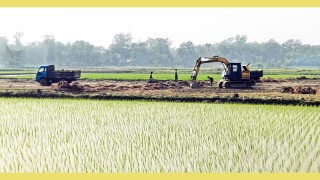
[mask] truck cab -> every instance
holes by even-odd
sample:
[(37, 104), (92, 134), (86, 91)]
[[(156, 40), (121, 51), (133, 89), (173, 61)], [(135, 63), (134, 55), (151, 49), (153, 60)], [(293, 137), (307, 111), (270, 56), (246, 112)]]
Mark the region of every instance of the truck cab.
[(48, 74), (48, 67), (50, 66), (46, 65), (41, 65), (43, 66), (40, 66), (36, 75), (36, 81), (39, 82), (41, 82), (39, 81), (43, 78), (47, 78)]
[[(47, 80), (46, 79), (48, 78), (48, 74), (49, 66), (51, 70), (52, 68), (52, 66), (53, 66), (53, 71), (54, 69), (54, 65), (47, 65), (41, 65), (38, 70), (37, 74), (36, 75), (36, 80), (38, 83), (39, 81), (41, 85), (51, 85), (51, 83), (46, 81), (44, 84), (44, 80), (42, 80), (43, 79)], [(41, 79), (42, 81), (41, 83)]]

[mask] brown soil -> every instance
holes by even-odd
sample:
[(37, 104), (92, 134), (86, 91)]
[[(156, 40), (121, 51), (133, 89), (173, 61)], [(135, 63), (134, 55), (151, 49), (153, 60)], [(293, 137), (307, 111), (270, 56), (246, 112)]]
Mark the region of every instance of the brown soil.
[(297, 100), (320, 101), (320, 79), (313, 79), (299, 78), (295, 79), (285, 79), (281, 80), (263, 79), (250, 89), (219, 89), (216, 84), (211, 88), (208, 81), (200, 82), (200, 88), (194, 89), (190, 88), (190, 81), (181, 81), (177, 82), (173, 81), (160, 81), (149, 83), (146, 81), (122, 81), (100, 80), (80, 80), (76, 82), (69, 83), (65, 82), (56, 83), (51, 86), (40, 86), (38, 83), (31, 80), (19, 79), (0, 79), (0, 92), (18, 92), (35, 91), (39, 93), (56, 94), (58, 93), (74, 95), (102, 95), (125, 96), (165, 97), (170, 97), (183, 98), (188, 97), (193, 98), (224, 97), (237, 98), (278, 99)]

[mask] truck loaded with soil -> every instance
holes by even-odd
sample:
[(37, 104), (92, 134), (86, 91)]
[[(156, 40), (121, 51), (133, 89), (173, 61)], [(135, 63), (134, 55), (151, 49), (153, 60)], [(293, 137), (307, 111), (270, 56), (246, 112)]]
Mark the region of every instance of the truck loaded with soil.
[(81, 72), (80, 70), (63, 70), (65, 69), (59, 70), (55, 70), (55, 66), (53, 65), (43, 65), (41, 66), (40, 66), (36, 75), (36, 77), (35, 81), (39, 82), (41, 86), (49, 86), (53, 83), (61, 82), (62, 81), (66, 81), (69, 83), (71, 83), (73, 81), (75, 81), (80, 78)]

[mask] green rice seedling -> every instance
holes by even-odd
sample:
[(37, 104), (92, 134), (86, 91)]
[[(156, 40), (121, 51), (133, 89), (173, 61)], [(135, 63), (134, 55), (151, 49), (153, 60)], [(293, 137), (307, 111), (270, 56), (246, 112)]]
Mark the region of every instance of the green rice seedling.
[(125, 101), (76, 100), (66, 99), (36, 99), (0, 98), (0, 172), (319, 172), (320, 146), (319, 136), (320, 132), (320, 121), (317, 107), (226, 104)]

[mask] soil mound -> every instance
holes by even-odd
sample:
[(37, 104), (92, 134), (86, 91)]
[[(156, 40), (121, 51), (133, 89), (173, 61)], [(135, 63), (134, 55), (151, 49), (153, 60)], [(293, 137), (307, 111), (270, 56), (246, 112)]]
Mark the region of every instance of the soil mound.
[(280, 82), (278, 80), (270, 78), (264, 78), (260, 81), (265, 82)]
[(295, 78), (298, 80), (305, 80), (309, 79), (305, 77), (307, 76), (302, 76), (300, 77)]
[(68, 83), (67, 81), (61, 81), (55, 86), (56, 85), (52, 85), (52, 89), (56, 91), (65, 91), (70, 92), (79, 93), (83, 92), (85, 88), (77, 82)]
[(317, 92), (316, 90), (310, 87), (304, 88), (303, 88), (299, 86), (299, 87), (294, 88), (292, 87), (283, 87), (282, 89), (282, 93), (298, 94), (316, 94)]

